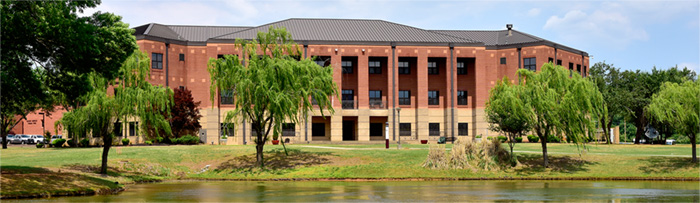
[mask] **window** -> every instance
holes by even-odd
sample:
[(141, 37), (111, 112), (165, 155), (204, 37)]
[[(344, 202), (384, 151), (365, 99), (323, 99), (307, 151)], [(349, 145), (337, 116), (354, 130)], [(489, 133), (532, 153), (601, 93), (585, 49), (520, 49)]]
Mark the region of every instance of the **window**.
[(428, 94), (428, 104), (431, 105), (439, 105), (439, 91), (429, 91)]
[(384, 123), (370, 123), (370, 127), (369, 136), (372, 137), (382, 137), (384, 134)]
[(400, 90), (399, 93), (399, 105), (409, 105), (411, 104), (410, 97), (410, 91), (406, 90)]
[(468, 105), (468, 96), (467, 91), (459, 90), (461, 91), (457, 91), (457, 95), (458, 105)]
[[(264, 130), (262, 129), (261, 129), (257, 123), (251, 123), (251, 132), (250, 136), (256, 137), (258, 132), (258, 130)], [(264, 133), (264, 131), (260, 131), (263, 133)]]
[(577, 73), (579, 74), (582, 74), (581, 67), (581, 65), (579, 64), (576, 65), (577, 69)]
[(224, 136), (231, 137), (233, 136), (235, 131), (234, 130), (234, 124), (232, 123), (220, 123), (221, 127), (220, 132), (222, 137)]
[(431, 75), (435, 75), (439, 74), (439, 71), (437, 67), (437, 63), (435, 62), (428, 62), (428, 74)]
[(283, 123), (282, 126), (282, 136), (295, 136), (295, 124), (293, 123)]
[(562, 64), (562, 60), (557, 60), (556, 66), (557, 65), (561, 66)]
[(345, 109), (354, 109), (354, 94), (353, 90), (349, 90), (345, 89), (346, 90), (342, 90), (342, 108)]
[(179, 61), (185, 61), (185, 54), (181, 53), (179, 55)]
[(438, 123), (429, 123), (429, 136), (439, 136), (440, 134), (440, 124)]
[(500, 60), (500, 64), (505, 65), (506, 63), (506, 57), (501, 57)]
[(315, 62), (316, 64), (322, 67), (325, 67), (325, 61), (323, 60), (318, 60), (318, 58)]
[(524, 69), (527, 69), (531, 71), (536, 71), (536, 58), (534, 57), (530, 58), (525, 58), (524, 61)]
[(458, 123), (458, 136), (468, 136), (468, 123)]
[(344, 74), (352, 74), (353, 72), (353, 70), (352, 61), (343, 61), (341, 62), (342, 68), (342, 70)]
[(382, 73), (381, 69), (381, 65), (379, 61), (369, 61), (369, 70), (368, 68), (369, 74), (380, 74)]
[(130, 122), (129, 125), (129, 136), (137, 136), (138, 130), (138, 122)]
[(583, 68), (583, 75), (584, 77), (587, 76), (587, 68), (585, 65)]
[(457, 74), (460, 75), (465, 75), (467, 74), (467, 70), (465, 66), (465, 63), (463, 62), (457, 62), (456, 67), (457, 65)]
[(398, 62), (398, 66), (399, 70), (398, 69), (399, 74), (410, 74), (410, 71), (409, 62)]
[(399, 126), (400, 133), (398, 134), (401, 136), (410, 136), (412, 131), (411, 130), (411, 123), (400, 123)]
[(370, 90), (369, 93), (369, 102), (370, 108), (384, 108), (384, 106), (382, 100), (382, 92), (378, 90)]
[(548, 59), (548, 63), (553, 63), (554, 59), (550, 57)]
[(120, 122), (116, 122), (115, 124), (114, 122), (114, 131), (117, 137), (118, 136), (122, 136), (122, 124)]
[(151, 65), (152, 69), (163, 69), (163, 54), (157, 53), (152, 53), (152, 63)]
[(574, 67), (573, 63), (569, 63), (570, 77), (572, 76), (573, 72), (573, 67)]
[(217, 57), (217, 59), (221, 59), (225, 57), (224, 56), (223, 54), (218, 54)]
[(221, 94), (221, 98), (220, 103), (223, 104), (234, 104), (234, 100), (233, 97), (234, 93), (233, 89), (230, 89), (226, 90), (222, 90), (220, 94)]

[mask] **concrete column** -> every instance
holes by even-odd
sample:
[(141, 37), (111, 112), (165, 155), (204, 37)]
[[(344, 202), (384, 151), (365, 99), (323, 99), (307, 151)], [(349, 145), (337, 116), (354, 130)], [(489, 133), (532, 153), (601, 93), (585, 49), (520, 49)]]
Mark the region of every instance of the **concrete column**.
[(331, 120), (330, 125), (331, 141), (342, 141), (342, 134), (343, 130), (342, 119), (342, 111), (340, 112), (336, 111), (336, 113), (331, 116), (330, 117)]
[(358, 137), (358, 141), (368, 141), (370, 140), (369, 133), (370, 117), (369, 119), (369, 109), (360, 109), (358, 110), (357, 133)]

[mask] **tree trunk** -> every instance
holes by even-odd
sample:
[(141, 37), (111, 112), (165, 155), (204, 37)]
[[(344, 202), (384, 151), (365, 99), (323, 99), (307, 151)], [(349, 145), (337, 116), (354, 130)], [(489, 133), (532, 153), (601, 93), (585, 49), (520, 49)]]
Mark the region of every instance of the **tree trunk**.
[(547, 142), (546, 138), (544, 138), (540, 137), (541, 141), (542, 148), (543, 152), (543, 164), (544, 168), (548, 168), (549, 163), (548, 160), (547, 148), (546, 144)]
[(638, 115), (636, 119), (635, 120), (635, 124), (637, 128), (635, 136), (636, 137), (635, 140), (634, 144), (640, 144), (640, 141), (642, 137), (644, 134), (644, 128), (645, 118), (643, 114), (642, 115)]
[(110, 135), (107, 135), (103, 136), (103, 138), (104, 143), (102, 157), (102, 162), (100, 174), (107, 174), (107, 170), (108, 164), (107, 166), (108, 159), (108, 155), (110, 148), (112, 144), (112, 136)]
[(2, 149), (7, 149), (7, 134), (3, 133), (2, 138)]
[(697, 163), (698, 162), (696, 152), (696, 135), (694, 134), (688, 137), (692, 138), (691, 139), (692, 149), (692, 161), (690, 162), (695, 163)]
[(609, 130), (612, 124), (612, 119), (610, 119), (610, 121), (605, 124), (604, 128), (606, 133), (604, 134), (606, 134), (605, 139), (606, 137), (606, 144), (612, 144), (612, 141), (610, 139)]
[(256, 158), (257, 164), (261, 167), (259, 168), (264, 168), (264, 167), (263, 148), (265, 143), (263, 141), (259, 141), (261, 142), (256, 143)]

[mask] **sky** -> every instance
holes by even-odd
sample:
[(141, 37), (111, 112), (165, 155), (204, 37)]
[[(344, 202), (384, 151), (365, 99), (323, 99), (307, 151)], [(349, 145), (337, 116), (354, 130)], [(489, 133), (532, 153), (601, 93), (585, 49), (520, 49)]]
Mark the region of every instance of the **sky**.
[(130, 0), (104, 0), (97, 8), (87, 10), (86, 14), (98, 11), (114, 13), (123, 17), (123, 21), (134, 27), (149, 23), (158, 23), (172, 25), (256, 26), (292, 18), (378, 19), (430, 30), (504, 30), (506, 24), (513, 24), (515, 29), (574, 48), (585, 51), (591, 56), (591, 64), (604, 61), (624, 70), (638, 70), (648, 71), (655, 67), (659, 69), (666, 69), (674, 66), (690, 68), (698, 72), (700, 61), (700, 4), (697, 0), (685, 1), (476, 1), (455, 0), (449, 1), (440, 0), (432, 1), (410, 0), (297, 0), (293, 1), (271, 0), (256, 1), (248, 0), (233, 0), (225, 1), (201, 0), (197, 1), (173, 0), (144, 1)]

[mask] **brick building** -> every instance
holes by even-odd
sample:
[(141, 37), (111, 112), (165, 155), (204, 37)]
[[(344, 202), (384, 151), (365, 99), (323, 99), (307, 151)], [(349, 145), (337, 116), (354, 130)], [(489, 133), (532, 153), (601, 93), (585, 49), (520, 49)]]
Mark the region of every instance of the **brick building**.
[[(224, 92), (212, 103), (209, 98), (210, 77), (207, 68), (207, 60), (225, 55), (242, 55), (234, 45), (235, 39), (253, 39), (258, 32), (266, 32), (270, 26), (286, 28), (303, 51), (303, 57), (316, 57), (318, 65), (331, 66), (334, 70), (333, 76), (342, 95), (333, 98), (335, 114), (324, 118), (317, 112), (312, 113), (305, 122), (283, 125), (284, 132), (280, 139), (296, 143), (314, 143), (351, 141), (360, 142), (384, 140), (386, 124), (389, 124), (389, 139), (413, 142), (420, 140), (436, 140), (441, 136), (452, 137), (481, 135), (495, 136), (494, 132), (487, 132), (488, 123), (484, 122), (484, 107), (490, 90), (496, 81), (506, 76), (517, 81), (516, 70), (522, 68), (537, 70), (545, 63), (553, 62), (583, 74), (587, 72), (589, 62), (588, 53), (515, 30), (509, 24), (504, 30), (488, 31), (448, 30), (427, 30), (380, 20), (318, 19), (289, 19), (254, 27), (218, 26), (191, 26), (148, 24), (135, 27), (138, 46), (152, 57), (151, 82), (175, 88), (186, 87), (191, 90), (195, 100), (201, 101), (201, 139), (208, 143), (219, 143), (219, 136), (224, 126), (229, 126), (232, 130), (226, 144), (242, 144), (251, 141), (251, 124), (245, 122), (222, 126), (224, 113), (233, 108), (231, 95)], [(135, 123), (122, 124), (125, 137), (132, 134)]]

